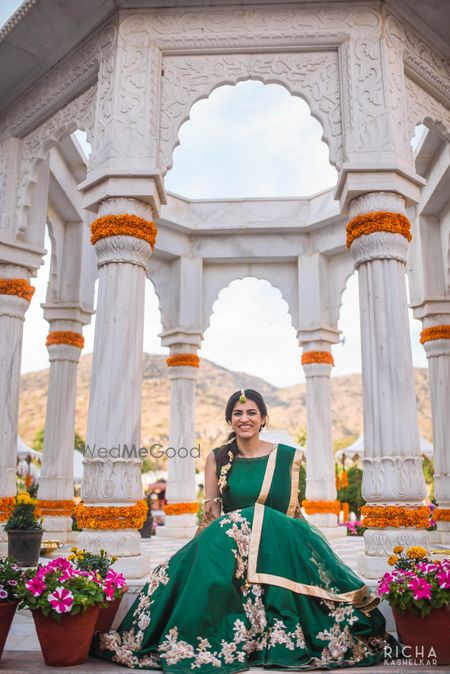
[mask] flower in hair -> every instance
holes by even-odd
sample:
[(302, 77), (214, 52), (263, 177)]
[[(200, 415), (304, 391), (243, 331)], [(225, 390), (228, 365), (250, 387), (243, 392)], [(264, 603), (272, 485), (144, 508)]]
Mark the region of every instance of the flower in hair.
[(247, 402), (247, 398), (245, 394), (245, 389), (242, 389), (241, 392), (241, 394), (239, 398), (239, 402), (243, 403)]
[(228, 453), (229, 462), (221, 467), (220, 474), (218, 481), (219, 492), (222, 494), (227, 484), (226, 480), (227, 474), (231, 467), (234, 456), (233, 452), (230, 450)]

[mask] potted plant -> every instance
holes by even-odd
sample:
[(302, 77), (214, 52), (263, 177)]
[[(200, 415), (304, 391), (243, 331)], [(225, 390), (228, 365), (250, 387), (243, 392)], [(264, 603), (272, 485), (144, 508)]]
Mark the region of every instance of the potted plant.
[(422, 546), (411, 546), (404, 552), (403, 546), (396, 546), (388, 562), (393, 568), (391, 572), (385, 574), (378, 582), (378, 595), (389, 602), (393, 612), (400, 642), (414, 649), (416, 653), (425, 653), (425, 658), (432, 648), (439, 664), (450, 664), (450, 559), (432, 561), (427, 558), (427, 551)]
[(38, 563), (43, 532), (42, 523), (42, 518), (39, 518), (36, 511), (36, 500), (31, 498), (27, 492), (22, 492), (16, 496), (13, 508), (7, 521), (4, 528), (7, 532), (8, 538), (8, 556), (13, 559), (20, 566), (34, 566)]
[(2, 655), (4, 647), (9, 631), (16, 609), (18, 603), (17, 588), (22, 576), (22, 571), (11, 559), (0, 559), (0, 660)]
[(83, 663), (87, 660), (91, 643), (101, 606), (105, 605), (109, 598), (115, 595), (117, 578), (107, 575), (103, 580), (98, 572), (78, 569), (67, 558), (59, 557), (44, 566), (40, 565), (36, 570), (26, 570), (17, 590), (20, 598), (19, 608), (25, 607), (31, 610), (45, 663), (50, 666), (71, 666)]
[(106, 632), (110, 630), (121, 601), (123, 595), (127, 590), (125, 579), (122, 574), (116, 573), (111, 567), (117, 558), (109, 555), (103, 549), (97, 554), (82, 550), (75, 546), (71, 548), (71, 554), (67, 557), (77, 569), (97, 574), (104, 584), (106, 597), (108, 603), (101, 608), (95, 627), (95, 631), (102, 632)]

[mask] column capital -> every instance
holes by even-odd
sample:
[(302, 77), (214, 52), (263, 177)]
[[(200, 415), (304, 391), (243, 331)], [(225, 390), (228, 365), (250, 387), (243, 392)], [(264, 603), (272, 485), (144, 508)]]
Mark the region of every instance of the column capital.
[(157, 169), (145, 171), (138, 175), (133, 171), (132, 166), (123, 167), (115, 166), (105, 171), (99, 167), (88, 173), (87, 179), (78, 186), (83, 193), (83, 208), (93, 212), (99, 212), (101, 205), (105, 200), (118, 199), (137, 200), (148, 205), (155, 217), (159, 216), (162, 204), (167, 203), (162, 176)]
[(201, 346), (203, 335), (202, 331), (199, 329), (193, 329), (181, 327), (176, 327), (164, 331), (160, 334), (162, 346), (169, 347), (171, 356), (178, 353), (196, 353)]
[(426, 181), (409, 167), (402, 168), (394, 167), (385, 169), (376, 167), (358, 166), (344, 165), (340, 172), (334, 198), (340, 200), (341, 211), (345, 211), (353, 199), (368, 193), (383, 192), (393, 192), (404, 197), (407, 207), (418, 203), (420, 199), (420, 190), (425, 185)]
[(336, 327), (323, 325), (315, 328), (298, 327), (297, 336), (300, 346), (303, 347), (303, 351), (331, 351), (331, 346), (338, 343), (341, 332)]
[(40, 268), (43, 263), (43, 259), (47, 252), (46, 249), (37, 247), (17, 240), (8, 241), (4, 237), (0, 244), (0, 277), (6, 278), (19, 277), (29, 279), (30, 275), (35, 275), (35, 272)]
[(427, 328), (450, 323), (450, 299), (443, 298), (426, 299), (419, 304), (412, 306), (414, 319), (422, 320), (424, 329)]
[(44, 311), (44, 317), (49, 323), (52, 330), (71, 330), (81, 332), (82, 326), (90, 323), (91, 317), (95, 312), (77, 304), (65, 303), (42, 303), (41, 306)]

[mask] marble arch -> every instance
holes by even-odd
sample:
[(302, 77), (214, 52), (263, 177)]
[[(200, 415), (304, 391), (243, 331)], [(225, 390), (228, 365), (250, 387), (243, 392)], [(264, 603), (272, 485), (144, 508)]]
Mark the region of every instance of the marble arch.
[[(366, 533), (360, 572), (374, 578), (384, 571), (384, 553), (398, 542), (429, 545), (425, 527), (410, 527), (408, 518), (424, 496), (408, 325), (405, 272), (408, 266), (413, 311), (423, 322), (425, 348), (429, 359), (436, 455), (436, 492), (443, 515), (437, 534), (444, 543), (450, 542), (450, 462), (448, 396), (450, 388), (449, 203), (450, 56), (446, 28), (450, 23), (449, 3), (441, 3), (432, 17), (419, 3), (365, 0), (358, 2), (289, 0), (285, 3), (224, 0), (192, 0), (140, 0), (138, 9), (130, 9), (130, 0), (103, 0), (97, 13), (84, 13), (79, 0), (67, 0), (57, 31), (47, 31), (45, 40), (34, 39), (34, 25), (51, 26), (51, 2), (29, 0), (0, 32), (0, 327), (0, 347), (0, 500), (13, 496), (19, 391), (21, 334), (30, 295), (29, 283), (42, 262), (45, 220), (51, 208), (62, 221), (60, 231), (71, 232), (61, 198), (47, 189), (51, 175), (62, 183), (79, 215), (78, 246), (68, 246), (75, 264), (60, 266), (83, 279), (67, 303), (60, 294), (45, 310), (53, 342), (49, 345), (50, 375), (46, 460), (57, 472), (44, 475), (47, 500), (70, 501), (69, 459), (72, 428), (56, 420), (70, 418), (83, 325), (90, 319), (87, 298), (95, 277), (88, 225), (100, 216), (113, 228), (95, 244), (99, 287), (87, 438), (92, 445), (139, 444), (144, 287), (147, 275), (155, 281), (163, 315), (162, 343), (170, 349), (171, 413), (170, 442), (181, 447), (191, 442), (195, 424), (195, 382), (206, 307), (214, 294), (213, 274), (227, 279), (232, 267), (279, 270), (297, 330), (307, 382), (308, 434), (313, 449), (308, 462), (307, 501), (325, 503), (325, 510), (310, 517), (331, 536), (337, 527), (329, 506), (335, 499), (329, 395), (333, 344), (340, 338), (337, 326), (341, 293), (353, 265), (358, 270), (361, 312), (365, 450), (363, 491), (370, 506), (397, 506), (405, 524), (400, 533), (372, 525)], [(190, 201), (167, 193), (163, 184), (180, 128), (194, 102), (222, 84), (251, 79), (282, 84), (291, 94), (303, 97), (322, 126), (338, 176), (337, 188), (303, 199)], [(85, 505), (135, 506), (142, 496), (139, 459), (95, 456), (86, 460)], [(94, 551), (102, 547), (119, 556), (129, 577), (142, 577), (148, 568), (136, 527), (118, 532), (87, 527), (80, 535), (80, 545)], [(193, 463), (172, 464), (168, 499), (181, 505), (195, 501)], [(158, 234), (154, 252), (136, 228), (126, 234), (112, 226), (119, 214), (157, 223)], [(93, 152), (86, 166), (66, 136), (77, 127), (86, 129)], [(440, 133), (427, 135), (415, 155), (409, 144), (416, 124), (422, 120)], [(186, 511), (169, 519), (172, 535), (192, 531), (195, 518)], [(48, 530), (68, 533), (56, 516)], [(395, 487), (399, 473), (404, 477), (401, 495)], [(410, 246), (406, 214), (412, 223), (413, 242)], [(346, 248), (346, 227), (350, 220), (350, 240)], [(16, 58), (21, 49), (27, 58)]]
[(226, 270), (222, 269), (218, 271), (210, 267), (205, 270), (204, 281), (204, 300), (203, 329), (205, 330), (209, 327), (211, 317), (215, 311), (214, 306), (220, 299), (220, 295), (223, 290), (228, 289), (234, 282), (249, 278), (259, 281), (266, 281), (280, 292), (280, 299), (286, 302), (292, 325), (297, 326), (298, 314), (297, 303), (298, 303), (296, 283), (297, 277), (295, 268), (290, 268), (285, 265), (272, 266), (240, 264), (242, 265), (229, 265)]

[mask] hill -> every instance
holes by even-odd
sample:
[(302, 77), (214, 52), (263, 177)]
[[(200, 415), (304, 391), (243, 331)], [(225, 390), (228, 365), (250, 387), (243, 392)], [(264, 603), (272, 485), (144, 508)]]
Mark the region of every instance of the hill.
[[(207, 360), (202, 360), (197, 382), (196, 407), (196, 429), (203, 451), (212, 446), (226, 435), (226, 425), (223, 419), (224, 407), (228, 395), (240, 388), (253, 388), (260, 391), (266, 399), (270, 416), (270, 429), (282, 428), (287, 430), (294, 436), (306, 426), (306, 400), (305, 383), (280, 389), (259, 378), (225, 369)], [(170, 382), (167, 377), (167, 366), (163, 355), (144, 354), (142, 397), (142, 442), (145, 447), (157, 442), (166, 443), (169, 425)], [(362, 386), (360, 373), (331, 378), (333, 439), (336, 443), (344, 444), (362, 432)], [(48, 385), (48, 370), (22, 375), (19, 420), (19, 434), (28, 444), (32, 444), (36, 432), (44, 426)], [(87, 354), (80, 359), (78, 374), (76, 413), (76, 430), (85, 438), (87, 421), (92, 354)], [(431, 412), (426, 368), (414, 370), (419, 426), (421, 434), (431, 441)]]

